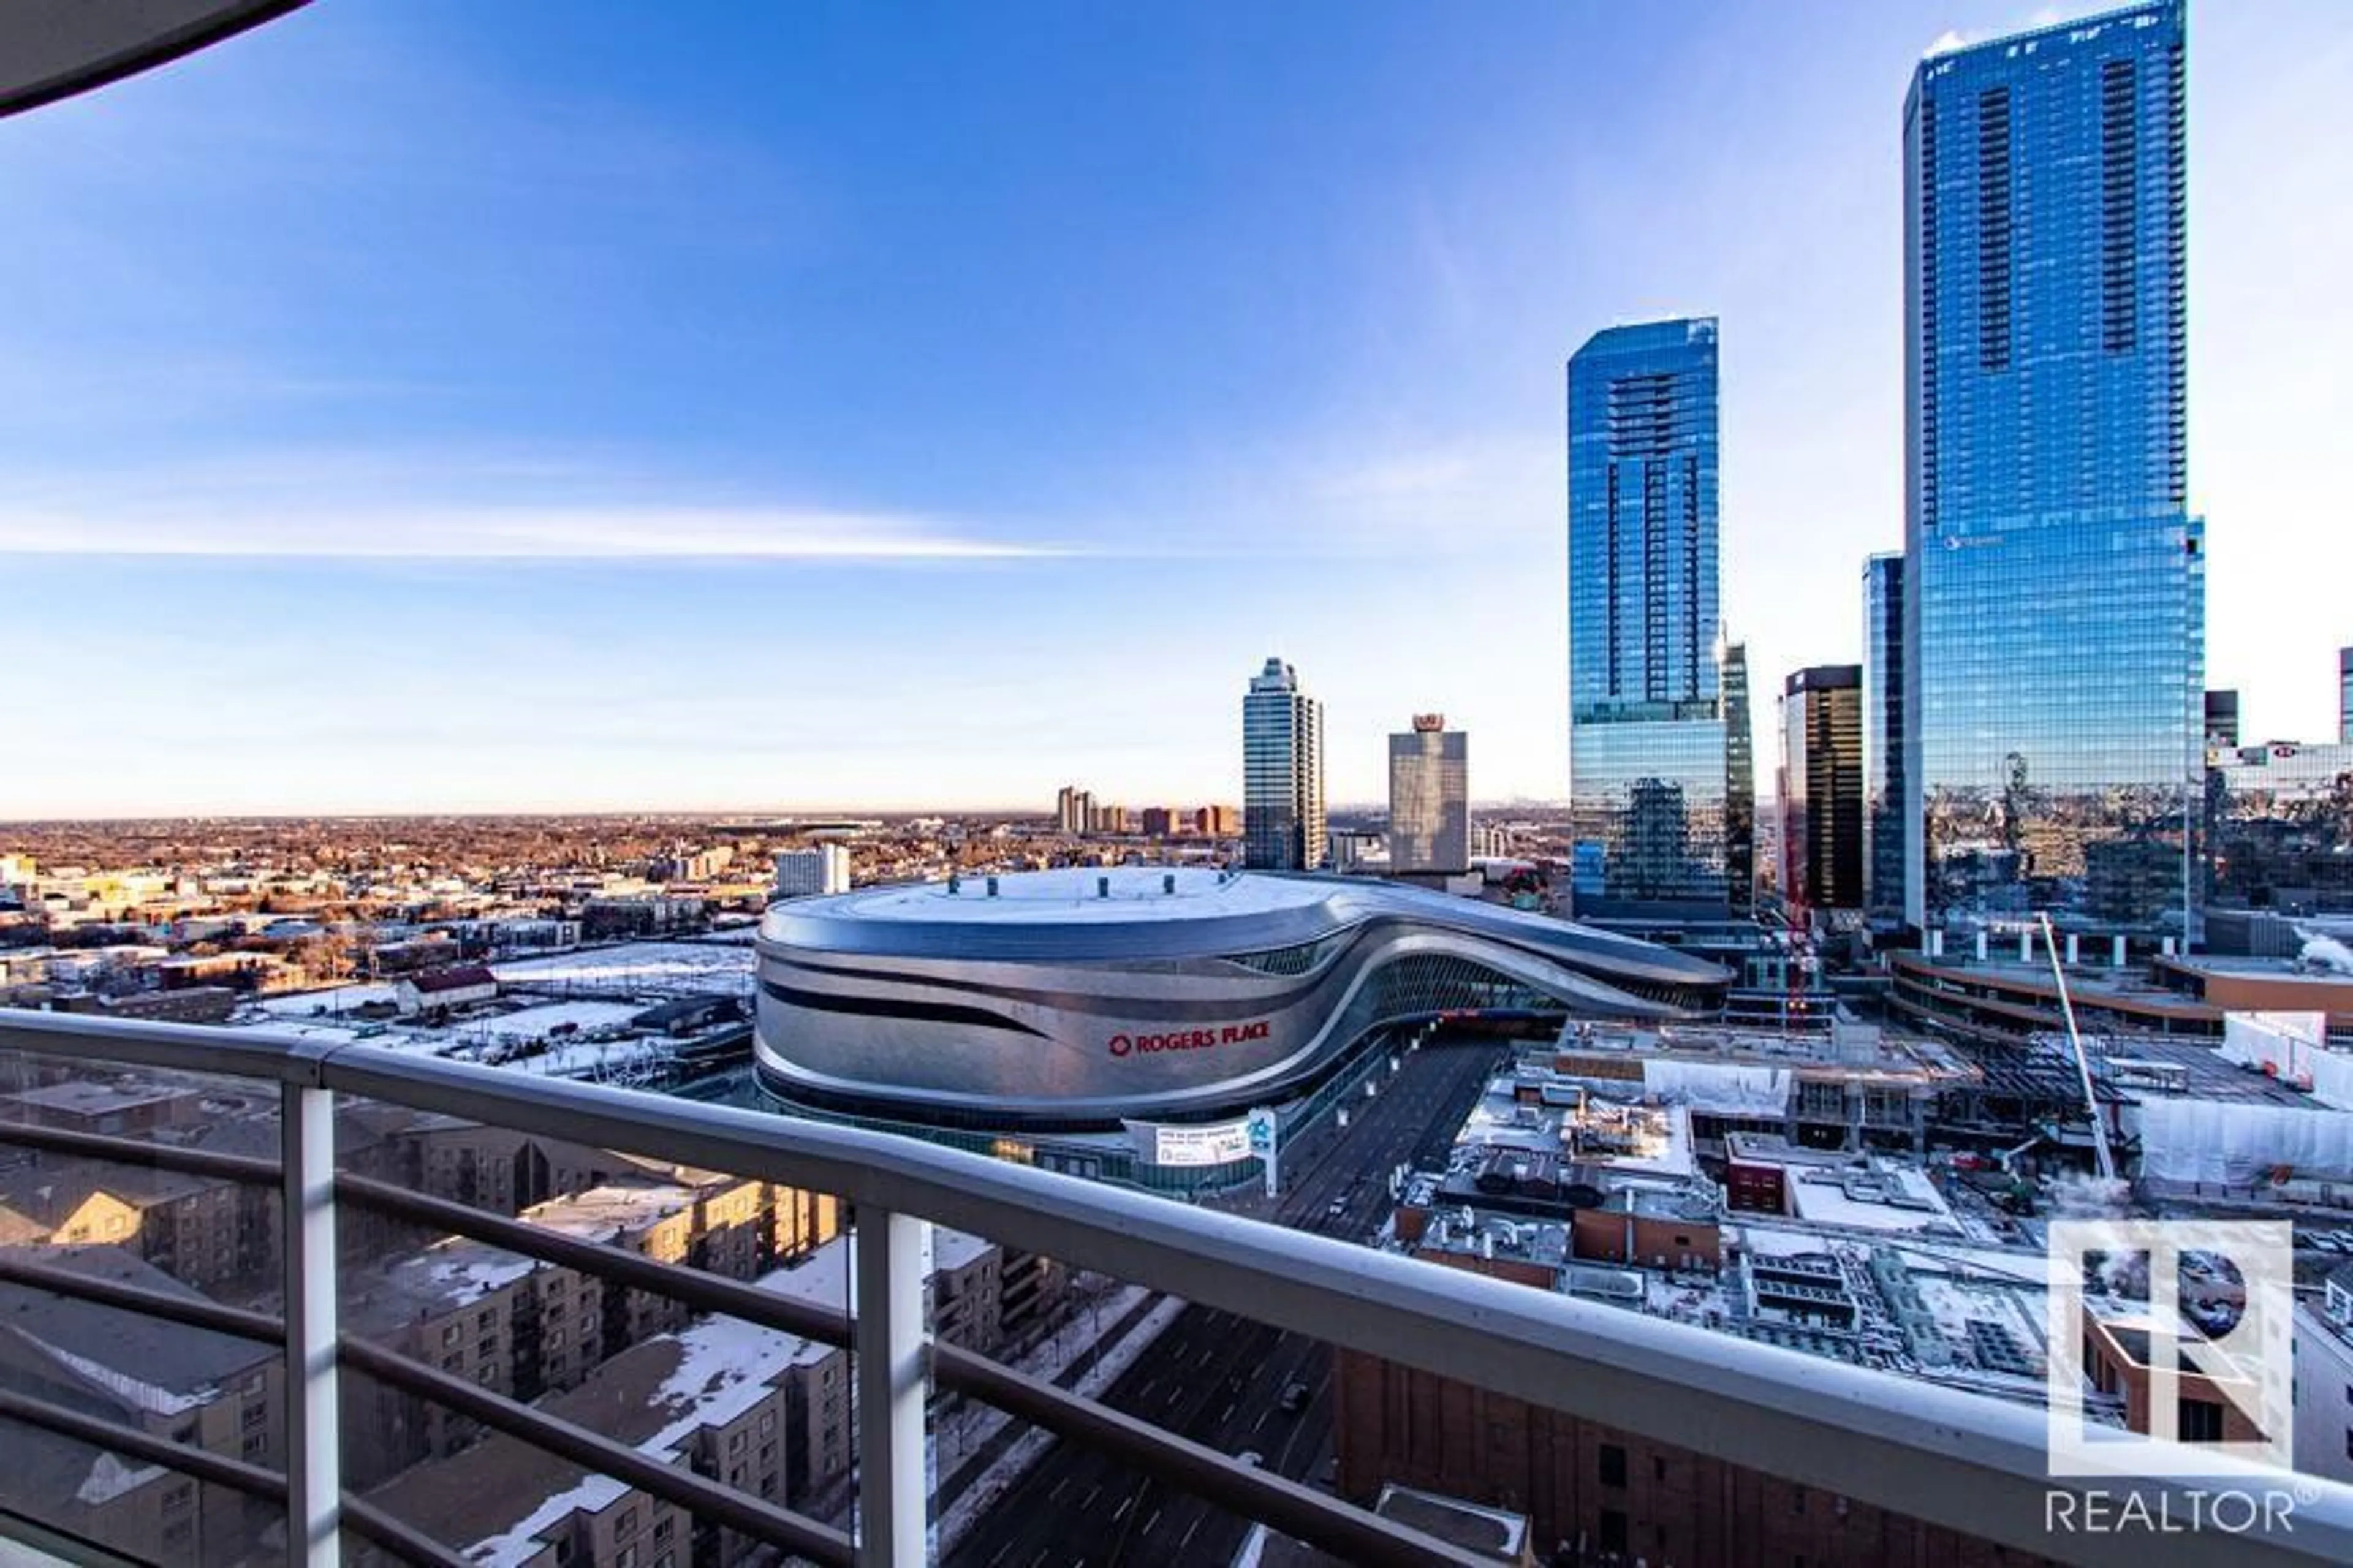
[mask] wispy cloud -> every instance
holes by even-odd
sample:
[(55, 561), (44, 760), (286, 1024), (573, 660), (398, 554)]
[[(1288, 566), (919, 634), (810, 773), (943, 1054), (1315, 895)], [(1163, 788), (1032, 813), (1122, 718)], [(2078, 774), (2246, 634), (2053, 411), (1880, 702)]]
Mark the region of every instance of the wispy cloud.
[(361, 454), (299, 451), (237, 454), (124, 478), (16, 474), (0, 487), (0, 554), (100, 557), (150, 556), (353, 560), (589, 560), (728, 558), (898, 562), (1051, 558), (1080, 552), (1063, 542), (1015, 537), (954, 519), (881, 509), (805, 504), (763, 498), (746, 487), (670, 482), (552, 456), (397, 452)]
[(1047, 558), (1074, 553), (1062, 546), (1000, 541), (955, 531), (922, 519), (785, 509), (626, 508), (604, 510), (559, 508), (488, 511), (381, 510), (359, 516), (347, 511), (229, 520), (32, 513), (0, 514), (0, 554), (416, 560), (584, 560), (723, 558), (895, 561)]

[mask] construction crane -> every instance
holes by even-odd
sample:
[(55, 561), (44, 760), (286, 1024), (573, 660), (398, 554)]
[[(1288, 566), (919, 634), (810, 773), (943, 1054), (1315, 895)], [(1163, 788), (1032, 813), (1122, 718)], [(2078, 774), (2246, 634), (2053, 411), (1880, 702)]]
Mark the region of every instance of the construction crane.
[(2090, 1119), (2099, 1174), (2104, 1180), (2114, 1180), (2117, 1174), (2107, 1132), (2096, 1097), (2051, 921), (2047, 912), (2039, 910), (2037, 914), (2061, 1004), (2066, 1032)]

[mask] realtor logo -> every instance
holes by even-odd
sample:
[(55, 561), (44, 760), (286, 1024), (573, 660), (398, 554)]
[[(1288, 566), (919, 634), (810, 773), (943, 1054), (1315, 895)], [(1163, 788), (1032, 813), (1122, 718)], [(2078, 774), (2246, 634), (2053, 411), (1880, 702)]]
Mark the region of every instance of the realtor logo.
[[(2095, 1220), (2054, 1221), (2049, 1227), (2048, 1470), (2054, 1477), (2206, 1478), (2238, 1462), (2293, 1467), (2292, 1226), (2284, 1222)], [(2123, 1427), (2088, 1415), (2094, 1405), (2123, 1418)]]

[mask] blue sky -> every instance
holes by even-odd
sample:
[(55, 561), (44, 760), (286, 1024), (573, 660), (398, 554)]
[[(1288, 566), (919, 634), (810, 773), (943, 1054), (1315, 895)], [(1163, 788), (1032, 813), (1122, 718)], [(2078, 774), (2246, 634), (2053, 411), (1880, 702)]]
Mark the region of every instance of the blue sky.
[[(16, 662), (0, 814), (1046, 804), (1066, 780), (1133, 802), (1238, 797), (1240, 689), (1269, 652), (1291, 658), (1326, 704), (1334, 797), (1377, 797), (1386, 731), (1432, 707), (1470, 730), (1480, 797), (1565, 793), (1562, 362), (1591, 331), (1618, 321), (1709, 312), (1723, 320), (1725, 605), (1750, 648), (1762, 721), (1787, 669), (1859, 655), (1861, 557), (1901, 537), (1899, 111), (1913, 61), (1935, 40), (2048, 20), (2031, 5), (614, 5), (326, 0), (150, 78), (1, 125), (0, 594)], [(2335, 647), (2353, 639), (2353, 545), (2332, 467), (2352, 361), (2353, 16), (2338, 0), (2208, 2), (2191, 17), (2191, 490), (2211, 529), (2210, 668), (2262, 735), (2332, 738)]]

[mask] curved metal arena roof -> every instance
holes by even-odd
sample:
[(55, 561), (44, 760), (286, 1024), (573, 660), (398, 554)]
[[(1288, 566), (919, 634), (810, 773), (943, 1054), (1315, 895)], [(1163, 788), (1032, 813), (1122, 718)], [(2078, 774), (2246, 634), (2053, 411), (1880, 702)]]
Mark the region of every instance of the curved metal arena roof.
[(1561, 920), (1406, 885), (1366, 879), (1190, 868), (1070, 868), (868, 889), (774, 904), (762, 921), (758, 946), (779, 959), (815, 953), (1000, 963), (1076, 963), (1230, 957), (1304, 944), (1370, 923), (1393, 921), (1500, 942), (1603, 979), (1647, 989), (1708, 991), (1728, 984), (1731, 975), (1718, 965), (1661, 946)]

